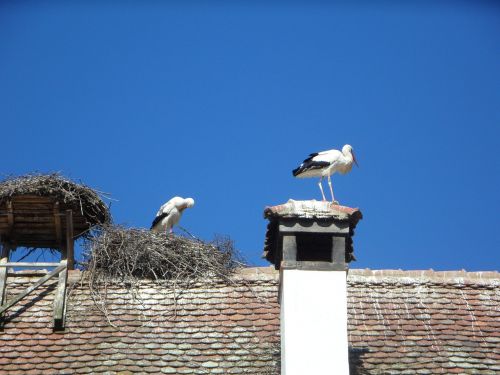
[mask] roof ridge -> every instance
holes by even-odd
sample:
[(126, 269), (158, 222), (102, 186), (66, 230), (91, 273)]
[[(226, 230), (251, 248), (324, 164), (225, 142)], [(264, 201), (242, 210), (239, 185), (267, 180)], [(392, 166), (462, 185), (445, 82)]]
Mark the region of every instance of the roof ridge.
[(350, 269), (348, 275), (348, 281), (355, 282), (391, 282), (414, 283), (426, 283), (430, 282), (434, 283), (453, 284), (484, 284), (500, 286), (500, 273), (496, 271), (477, 271), (471, 272), (463, 270), (457, 271), (435, 271), (431, 269), (427, 270), (393, 270), (385, 269), (381, 270), (361, 269)]
[[(374, 270), (368, 268), (364, 269), (349, 269), (348, 274), (348, 281), (357, 282), (407, 282), (420, 283), (424, 282), (447, 283), (487, 283), (500, 285), (500, 272), (496, 271), (474, 271), (472, 272), (463, 270), (455, 271), (414, 270), (388, 269)], [(239, 268), (229, 279), (235, 281), (256, 281), (279, 280), (279, 271), (275, 270), (273, 266)], [(45, 274), (48, 270), (40, 270), (38, 271), (23, 271), (9, 272), (9, 275), (28, 278)], [(75, 280), (79, 280), (81, 276), (80, 270), (71, 271), (71, 275)], [(216, 282), (218, 281), (208, 278), (189, 282), (194, 284), (199, 283), (204, 283), (208, 281)], [(144, 283), (155, 282), (150, 280), (144, 280)]]

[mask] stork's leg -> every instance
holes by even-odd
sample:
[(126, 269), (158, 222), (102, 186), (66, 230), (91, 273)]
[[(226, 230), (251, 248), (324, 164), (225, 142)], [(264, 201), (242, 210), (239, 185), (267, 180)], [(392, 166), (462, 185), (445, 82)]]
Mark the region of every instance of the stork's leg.
[(323, 191), (322, 183), (323, 175), (320, 179), (319, 183), (319, 187), (322, 195), (323, 201), (326, 201), (326, 198)]
[(333, 191), (331, 180), (330, 176), (328, 176), (328, 183), (330, 190), (332, 198), (332, 203), (335, 202)]

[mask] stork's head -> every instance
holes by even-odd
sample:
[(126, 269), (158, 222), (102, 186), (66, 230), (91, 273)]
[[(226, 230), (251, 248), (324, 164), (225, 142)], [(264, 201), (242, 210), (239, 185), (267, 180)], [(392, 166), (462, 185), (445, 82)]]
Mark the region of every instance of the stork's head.
[(190, 198), (186, 198), (185, 201), (185, 206), (186, 208), (190, 208), (194, 206), (194, 199)]
[(351, 154), (354, 162), (356, 165), (356, 166), (360, 167), (359, 166), (356, 159), (352, 146), (348, 144), (345, 144), (342, 149), (342, 153), (345, 155)]

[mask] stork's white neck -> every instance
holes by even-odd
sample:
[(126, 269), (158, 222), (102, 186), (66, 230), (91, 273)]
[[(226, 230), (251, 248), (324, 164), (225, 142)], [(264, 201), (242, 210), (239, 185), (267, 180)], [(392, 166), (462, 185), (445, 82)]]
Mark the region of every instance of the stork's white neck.
[(346, 148), (342, 150), (342, 153), (344, 157), (348, 163), (352, 163), (354, 158), (353, 157), (352, 150), (350, 148)]

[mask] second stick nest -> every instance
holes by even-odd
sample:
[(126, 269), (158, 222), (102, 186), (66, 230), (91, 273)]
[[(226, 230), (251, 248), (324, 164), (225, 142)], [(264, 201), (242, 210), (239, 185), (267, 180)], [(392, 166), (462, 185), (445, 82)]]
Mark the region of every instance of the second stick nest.
[(11, 176), (6, 178), (0, 182), (0, 205), (16, 196), (31, 195), (46, 197), (51, 197), (72, 208), (75, 212), (79, 212), (85, 219), (90, 227), (96, 225), (104, 225), (111, 222), (111, 215), (108, 208), (101, 198), (104, 194), (93, 189), (81, 183), (76, 183), (57, 173), (47, 174), (38, 174), (34, 173), (21, 176)]

